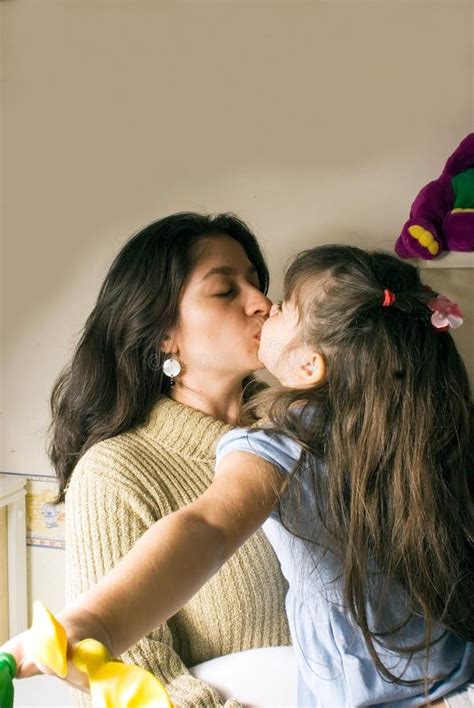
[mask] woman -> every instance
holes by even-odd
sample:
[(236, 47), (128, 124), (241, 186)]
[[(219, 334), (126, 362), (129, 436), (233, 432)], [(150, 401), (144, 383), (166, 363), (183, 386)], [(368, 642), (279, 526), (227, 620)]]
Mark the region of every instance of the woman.
[[(259, 331), (272, 306), (267, 297), (268, 271), (256, 239), (246, 225), (233, 215), (207, 216), (181, 212), (150, 224), (127, 241), (110, 268), (71, 362), (61, 374), (53, 390), (50, 456), (60, 482), (58, 501), (66, 501), (66, 581), (68, 601), (81, 594), (117, 563), (148, 527), (161, 517), (197, 498), (212, 482), (217, 440), (238, 421), (240, 405), (257, 386), (250, 373), (262, 367), (257, 358)], [(175, 705), (208, 708), (225, 704), (216, 690), (191, 675), (186, 668), (216, 657), (258, 647), (290, 644), (284, 605), (286, 588), (277, 560), (262, 531), (257, 532), (185, 608), (123, 655), (123, 659), (148, 669), (165, 683)], [(76, 693), (76, 705), (90, 705), (87, 695)], [(228, 700), (225, 706), (239, 706), (237, 701)]]

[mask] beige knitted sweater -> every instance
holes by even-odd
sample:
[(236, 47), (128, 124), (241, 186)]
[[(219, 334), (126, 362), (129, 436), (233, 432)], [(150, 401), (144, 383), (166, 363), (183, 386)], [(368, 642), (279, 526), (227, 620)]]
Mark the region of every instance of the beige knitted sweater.
[[(68, 601), (86, 590), (112, 568), (137, 540), (156, 520), (196, 499), (210, 484), (213, 478), (216, 446), (219, 438), (231, 428), (223, 422), (162, 396), (153, 409), (147, 424), (94, 445), (79, 461), (72, 475), (66, 497), (66, 595)], [(188, 604), (165, 624), (160, 626), (122, 655), (122, 660), (145, 667), (165, 683), (176, 706), (203, 708), (222, 706), (224, 702), (213, 688), (191, 676), (186, 668), (213, 658), (252, 648), (290, 644), (290, 638), (284, 607), (286, 584), (281, 574), (278, 561), (262, 530), (250, 538)], [(90, 706), (88, 695), (75, 691), (76, 706)], [(238, 701), (225, 702), (227, 708), (239, 706)]]

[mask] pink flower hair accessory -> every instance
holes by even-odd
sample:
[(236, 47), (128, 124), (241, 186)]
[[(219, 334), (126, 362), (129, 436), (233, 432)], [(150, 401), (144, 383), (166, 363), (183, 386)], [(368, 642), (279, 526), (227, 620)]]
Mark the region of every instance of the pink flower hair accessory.
[(438, 296), (427, 303), (428, 308), (432, 311), (431, 322), (434, 327), (441, 331), (448, 331), (450, 328), (455, 329), (459, 327), (463, 324), (463, 314), (458, 305), (444, 296)]

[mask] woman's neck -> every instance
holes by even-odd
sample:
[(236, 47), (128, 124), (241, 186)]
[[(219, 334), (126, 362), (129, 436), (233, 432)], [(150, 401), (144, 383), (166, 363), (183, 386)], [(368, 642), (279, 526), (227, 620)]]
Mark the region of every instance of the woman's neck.
[(174, 400), (218, 419), (230, 425), (237, 424), (241, 404), (242, 386), (242, 378), (237, 378), (228, 379), (216, 376), (212, 377), (212, 372), (204, 372), (193, 378), (186, 374), (176, 379), (175, 385), (171, 390), (170, 397)]

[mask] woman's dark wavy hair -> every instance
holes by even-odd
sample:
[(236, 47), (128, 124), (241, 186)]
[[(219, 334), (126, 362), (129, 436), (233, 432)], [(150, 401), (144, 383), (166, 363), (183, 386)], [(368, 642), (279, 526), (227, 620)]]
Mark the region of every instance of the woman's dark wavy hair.
[[(215, 216), (183, 212), (155, 221), (131, 237), (115, 258), (101, 288), (94, 308), (88, 317), (71, 361), (60, 374), (54, 386), (51, 397), (52, 420), (49, 429), (48, 453), (59, 480), (59, 489), (56, 504), (64, 500), (66, 485), (78, 460), (95, 443), (117, 435), (145, 422), (153, 406), (161, 395), (169, 395), (169, 380), (162, 372), (162, 364), (166, 355), (159, 350), (167, 331), (177, 322), (180, 295), (199, 258), (202, 239), (209, 236), (230, 236), (242, 246), (252, 264), (256, 267), (261, 291), (267, 293), (269, 281), (268, 269), (256, 238), (248, 226), (235, 215), (226, 213)], [(251, 376), (242, 383), (246, 397), (258, 386)]]
[[(303, 453), (290, 478), (286, 493), (280, 501), (280, 512), (287, 528), (298, 536), (338, 554), (344, 576), (344, 603), (363, 633), (371, 655), (380, 673), (388, 680), (403, 684), (422, 683), (406, 681), (385, 666), (376, 650), (376, 643), (406, 655), (408, 662), (414, 652), (426, 650), (427, 657), (440, 626), (467, 640), (474, 641), (474, 468), (472, 437), (473, 408), (467, 372), (450, 333), (433, 328), (427, 303), (435, 295), (422, 285), (417, 268), (384, 252), (370, 252), (344, 245), (326, 245), (301, 252), (285, 275), (284, 298), (296, 304), (299, 314), (299, 339), (324, 355), (328, 377), (322, 385), (309, 389), (269, 389), (257, 395), (242, 410), (241, 422), (248, 424), (266, 417), (283, 433), (303, 443)], [(293, 504), (293, 515), (283, 503), (293, 489), (295, 499), (299, 498), (298, 479), (308, 464), (316, 503), (314, 535), (305, 536), (298, 522), (298, 504)], [(401, 642), (398, 634), (412, 617), (424, 618), (426, 631), (422, 642), (413, 647)], [(395, 588), (401, 592), (408, 610), (405, 623), (387, 627), (385, 616)], [(377, 571), (375, 622), (368, 609), (373, 599), (368, 580), (374, 567)], [(394, 305), (383, 308), (384, 288), (396, 294)], [(295, 416), (292, 404), (303, 404), (302, 415)]]

